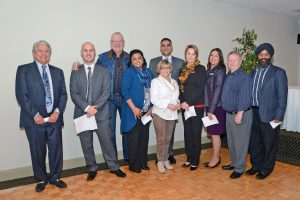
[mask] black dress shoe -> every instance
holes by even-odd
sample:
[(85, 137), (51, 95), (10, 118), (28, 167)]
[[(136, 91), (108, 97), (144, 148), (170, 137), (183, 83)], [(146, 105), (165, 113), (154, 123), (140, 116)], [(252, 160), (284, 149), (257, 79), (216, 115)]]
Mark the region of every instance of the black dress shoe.
[(197, 166), (190, 166), (190, 171), (193, 171), (197, 169), (199, 167)]
[(126, 174), (121, 170), (119, 169), (115, 171), (111, 171), (111, 173), (112, 173), (119, 177), (126, 177)]
[(150, 170), (150, 168), (146, 165), (144, 165), (140, 167), (142, 168), (140, 169), (145, 170)]
[(229, 165), (226, 165), (222, 166), (222, 169), (225, 170), (233, 170), (234, 168), (234, 166)]
[(172, 164), (176, 164), (176, 160), (173, 155), (170, 155), (168, 158), (169, 162)]
[(182, 164), (181, 167), (184, 168), (190, 167), (191, 163), (185, 162), (187, 163)]
[(257, 181), (258, 180), (262, 180), (269, 176), (271, 174), (263, 172), (259, 172), (256, 176)]
[(240, 178), (243, 174), (244, 173), (239, 173), (234, 171), (230, 176), (231, 179), (235, 179)]
[(67, 184), (63, 181), (59, 179), (54, 182), (50, 184), (54, 185), (59, 188), (66, 188), (67, 186)]
[(87, 180), (89, 181), (93, 180), (96, 176), (97, 175), (97, 171), (89, 171), (88, 173)]
[(210, 169), (217, 167), (221, 162), (221, 158), (219, 156), (219, 161), (213, 166), (209, 166), (209, 162), (204, 163), (204, 167)]
[(258, 173), (260, 171), (252, 167), (251, 169), (250, 167), (250, 169), (246, 171), (246, 175), (254, 175)]
[(137, 173), (141, 173), (141, 169), (135, 169), (129, 168), (130, 171)]
[(36, 187), (35, 188), (36, 192), (41, 192), (46, 188), (44, 187), (48, 184), (47, 183), (43, 181), (44, 182), (41, 182), (37, 183)]

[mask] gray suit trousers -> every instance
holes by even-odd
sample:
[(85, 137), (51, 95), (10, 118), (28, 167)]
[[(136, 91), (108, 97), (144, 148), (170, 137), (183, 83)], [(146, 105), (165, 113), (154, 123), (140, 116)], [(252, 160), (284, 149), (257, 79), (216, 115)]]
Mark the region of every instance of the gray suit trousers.
[(247, 110), (249, 111), (244, 112), (241, 124), (237, 125), (234, 121), (236, 114), (232, 114), (226, 113), (226, 125), (227, 139), (229, 151), (232, 163), (230, 165), (234, 167), (234, 171), (240, 173), (244, 172), (246, 165), (246, 156), (247, 156), (250, 137), (253, 118), (252, 110)]
[[(109, 120), (105, 120), (101, 121), (97, 122), (98, 129), (96, 130), (95, 131), (97, 135), (99, 140), (103, 156), (107, 164), (111, 171), (116, 171), (119, 167), (119, 166), (114, 147), (110, 128), (109, 124)], [(88, 171), (97, 171), (98, 167), (95, 156), (93, 144), (93, 133), (94, 131), (86, 131), (81, 133), (80, 132), (79, 136), (86, 163), (87, 167), (88, 167)]]

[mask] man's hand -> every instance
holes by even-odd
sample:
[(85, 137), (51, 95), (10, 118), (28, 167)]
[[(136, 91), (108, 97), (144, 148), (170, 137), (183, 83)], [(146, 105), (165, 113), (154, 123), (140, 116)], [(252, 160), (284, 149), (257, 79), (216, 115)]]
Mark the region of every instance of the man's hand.
[(89, 117), (94, 116), (97, 112), (97, 110), (95, 106), (90, 106), (87, 111), (87, 116)]
[(53, 112), (50, 116), (48, 120), (49, 123), (56, 123), (57, 120), (59, 116), (59, 113), (57, 112)]
[(43, 117), (39, 114), (37, 114), (34, 118), (35, 123), (40, 125), (41, 124), (45, 123)]
[(274, 119), (273, 122), (276, 123), (281, 123), (281, 121), (276, 119)]
[(243, 114), (243, 112), (245, 111), (239, 111), (236, 115), (234, 119), (235, 123), (239, 125), (239, 123), (240, 125), (242, 120)]
[(73, 62), (72, 66), (72, 70), (75, 71), (77, 71), (79, 66), (80, 66), (80, 63), (78, 62)]

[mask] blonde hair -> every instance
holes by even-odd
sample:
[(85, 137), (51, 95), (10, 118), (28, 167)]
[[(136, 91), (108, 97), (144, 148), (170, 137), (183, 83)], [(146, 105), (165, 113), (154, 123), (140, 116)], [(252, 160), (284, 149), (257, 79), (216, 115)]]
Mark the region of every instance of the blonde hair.
[(164, 67), (169, 66), (171, 71), (173, 70), (173, 68), (171, 64), (168, 60), (161, 60), (158, 64), (156, 68), (156, 73), (158, 73), (159, 74), (161, 69)]

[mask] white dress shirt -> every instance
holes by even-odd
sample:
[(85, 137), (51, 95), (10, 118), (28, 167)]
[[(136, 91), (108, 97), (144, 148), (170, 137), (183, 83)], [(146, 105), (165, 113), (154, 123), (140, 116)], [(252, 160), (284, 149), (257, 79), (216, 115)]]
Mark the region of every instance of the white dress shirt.
[(165, 80), (162, 76), (158, 76), (158, 77), (152, 80), (151, 85), (150, 92), (151, 98), (151, 102), (153, 105), (152, 113), (156, 114), (160, 117), (166, 120), (174, 120), (178, 119), (178, 115), (177, 111), (173, 111), (167, 108), (169, 103), (170, 104), (176, 104), (180, 101), (178, 100), (179, 94), (179, 89), (178, 85), (176, 81), (170, 77), (171, 82)]
[(169, 57), (162, 56), (162, 60), (168, 60), (169, 63), (172, 63), (172, 55), (168, 56)]
[[(42, 66), (46, 66), (45, 70), (47, 74), (49, 82), (51, 95), (51, 101), (52, 99), (51, 105), (48, 109), (47, 107), (47, 111), (48, 113), (52, 112), (54, 100), (53, 88), (52, 79), (48, 64), (42, 65), (44, 64), (42, 64), (37, 61), (35, 61), (38, 67), (40, 74), (43, 80), (43, 71)], [(59, 112), (59, 109), (57, 108), (55, 108), (55, 112)]]
[[(94, 63), (89, 66), (88, 65), (84, 63), (85, 73), (86, 71), (87, 81), (88, 79), (88, 70), (89, 72), (88, 67), (92, 67), (91, 68), (92, 75), (94, 70), (95, 64), (96, 63)], [(85, 109), (84, 111), (87, 112), (87, 111), (91, 105), (88, 105)], [(86, 85), (87, 89), (86, 91), (88, 92), (88, 84)], [(86, 93), (86, 97), (87, 99), (87, 95)]]

